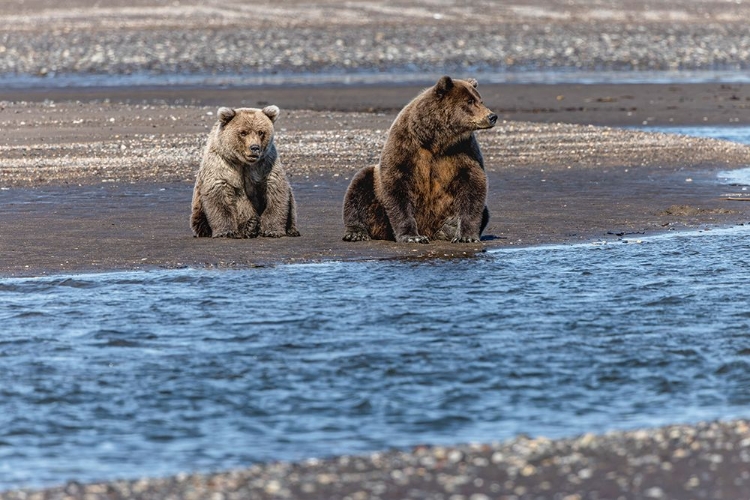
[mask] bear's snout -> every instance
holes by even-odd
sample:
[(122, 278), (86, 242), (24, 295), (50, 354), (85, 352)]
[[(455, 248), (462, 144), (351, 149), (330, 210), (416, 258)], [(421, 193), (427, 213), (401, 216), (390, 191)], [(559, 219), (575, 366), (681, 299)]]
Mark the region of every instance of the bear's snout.
[(488, 117), (488, 121), (489, 121), (491, 127), (494, 127), (497, 121), (498, 117), (495, 113), (490, 113)]
[(260, 145), (254, 144), (252, 145), (250, 145), (249, 148), (251, 154), (259, 156), (261, 152), (261, 148)]

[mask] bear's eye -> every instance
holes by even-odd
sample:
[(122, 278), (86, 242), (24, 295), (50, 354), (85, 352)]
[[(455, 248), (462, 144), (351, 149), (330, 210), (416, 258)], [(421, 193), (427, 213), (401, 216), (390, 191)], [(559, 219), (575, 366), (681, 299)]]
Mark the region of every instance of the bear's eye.
[(474, 98), (469, 98), (467, 102), (468, 102), (468, 105), (473, 106), (476, 102)]
[(259, 135), (259, 137), (261, 141), (265, 138), (265, 134), (264, 132), (260, 132)]
[(248, 134), (248, 132), (244, 130), (242, 131), (241, 131), (239, 135), (242, 137), (246, 137)]

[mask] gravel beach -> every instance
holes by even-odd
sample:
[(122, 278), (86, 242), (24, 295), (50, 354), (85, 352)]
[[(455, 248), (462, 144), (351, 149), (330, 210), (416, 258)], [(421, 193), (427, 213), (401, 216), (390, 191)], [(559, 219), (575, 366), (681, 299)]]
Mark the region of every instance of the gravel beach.
[(338, 73), (342, 75), (405, 71), (412, 74), (545, 69), (588, 70), (617, 69), (631, 70), (746, 69), (750, 64), (750, 41), (746, 21), (750, 16), (750, 6), (745, 2), (709, 0), (675, 0), (657, 5), (643, 0), (625, 2), (584, 0), (561, 2), (550, 0), (522, 0), (508, 4), (489, 0), (470, 2), (405, 0), (390, 2), (359, 1), (342, 3), (332, 0), (309, 2), (294, 0), (281, 2), (259, 1), (247, 6), (244, 2), (227, 0), (217, 2), (142, 0), (134, 3), (115, 0), (102, 5), (89, 0), (67, 1), (64, 8), (49, 0), (14, 1), (0, 16), (0, 74), (44, 77), (118, 75), (136, 80), (145, 76), (197, 74), (213, 75), (218, 84), (232, 74), (264, 75), (269, 82), (274, 75)]
[(507, 442), (449, 447), (419, 446), (412, 449), (379, 452), (364, 456), (342, 456), (325, 459), (311, 459), (301, 463), (272, 463), (252, 466), (247, 469), (208, 475), (185, 474), (163, 479), (124, 481), (83, 485), (76, 483), (37, 492), (23, 491), (0, 493), (2, 500), (131, 499), (348, 499), (442, 499), (449, 500), (530, 499), (745, 499), (750, 488), (750, 427), (746, 419), (722, 423), (703, 423), (624, 432), (612, 432), (599, 436), (587, 434), (575, 438), (554, 440), (521, 436)]
[[(215, 2), (144, 0), (110, 2), (18, 0), (5, 3), (0, 25), (0, 276), (29, 276), (69, 272), (185, 267), (240, 267), (323, 260), (470, 257), (492, 247), (618, 239), (678, 229), (699, 229), (750, 222), (750, 210), (733, 189), (716, 183), (716, 172), (750, 166), (750, 147), (727, 142), (611, 127), (662, 125), (747, 125), (750, 121), (750, 87), (730, 82), (663, 84), (484, 84), (481, 76), (505, 71), (692, 70), (747, 70), (750, 66), (750, 2), (676, 0), (657, 5), (647, 2), (521, 0), (515, 3), (408, 0), (393, 2)], [(76, 483), (45, 490), (0, 492), (0, 499), (313, 498), (552, 499), (747, 498), (750, 490), (750, 427), (745, 420), (581, 436), (558, 440), (522, 436), (504, 443), (384, 451), (361, 457), (312, 458), (306, 462), (261, 464), (239, 471), (81, 485)], [(484, 100), (502, 119), (496, 128), (478, 133), (489, 175), (491, 220), (482, 244), (398, 245), (390, 242), (342, 243), (341, 202), (350, 178), (359, 168), (376, 163), (389, 126), (399, 109), (436, 75), (478, 76)], [(302, 238), (208, 241), (191, 238), (188, 220), (192, 181), (218, 105), (255, 106), (273, 103), (282, 107), (275, 140), (298, 200)]]

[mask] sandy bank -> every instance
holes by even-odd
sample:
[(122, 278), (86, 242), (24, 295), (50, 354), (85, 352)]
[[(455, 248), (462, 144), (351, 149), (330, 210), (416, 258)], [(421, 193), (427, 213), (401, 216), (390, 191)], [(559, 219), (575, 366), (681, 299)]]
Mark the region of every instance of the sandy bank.
[[(613, 238), (626, 233), (643, 233), (708, 224), (734, 224), (748, 221), (745, 204), (723, 200), (722, 195), (732, 188), (716, 184), (716, 171), (750, 165), (750, 148), (728, 142), (591, 126), (505, 121), (492, 130), (478, 133), (490, 181), (489, 205), (492, 217), (482, 245), (455, 245), (440, 243), (422, 246), (399, 245), (389, 242), (342, 243), (341, 203), (350, 178), (361, 167), (375, 163), (395, 111), (377, 113), (285, 110), (278, 122), (277, 146), (298, 198), (301, 238), (261, 239), (235, 241), (200, 240), (192, 238), (187, 224), (192, 184), (207, 131), (215, 119), (215, 106), (159, 103), (68, 102), (4, 103), (0, 106), (0, 127), (4, 131), (0, 144), (0, 205), (5, 223), (0, 227), (0, 273), (18, 275), (93, 270), (194, 266), (248, 266), (327, 259), (363, 259), (405, 257), (468, 256), (490, 247)], [(694, 210), (670, 212), (672, 205), (689, 205)]]

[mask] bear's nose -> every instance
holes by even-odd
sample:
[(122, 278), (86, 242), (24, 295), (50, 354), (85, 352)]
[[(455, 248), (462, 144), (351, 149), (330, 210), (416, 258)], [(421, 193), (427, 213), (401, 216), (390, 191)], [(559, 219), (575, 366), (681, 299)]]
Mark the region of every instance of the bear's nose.
[(491, 113), (488, 118), (490, 124), (493, 126), (496, 124), (498, 117), (496, 114), (492, 113)]
[(254, 145), (256, 144), (249, 146), (250, 151), (255, 154), (260, 154), (261, 150), (261, 147), (258, 145)]

